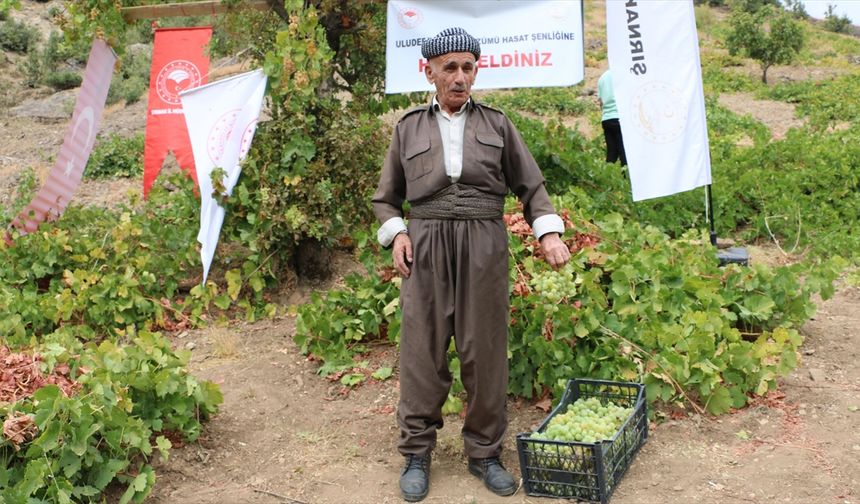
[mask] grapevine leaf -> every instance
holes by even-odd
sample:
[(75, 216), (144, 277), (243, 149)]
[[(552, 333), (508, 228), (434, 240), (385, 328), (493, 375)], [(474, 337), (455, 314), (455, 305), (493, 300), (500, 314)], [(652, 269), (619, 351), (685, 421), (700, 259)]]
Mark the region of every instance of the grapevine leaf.
[[(227, 282), (227, 292), (231, 300), (236, 301), (240, 293), (242, 285), (242, 277), (240, 269), (230, 269), (225, 274), (225, 279)], [(226, 307), (222, 307), (219, 305), (222, 309), (226, 309)], [(217, 299), (215, 304), (217, 305)]]
[(383, 381), (391, 377), (393, 373), (393, 369), (390, 367), (381, 367), (372, 373), (372, 377), (377, 380)]
[(163, 460), (167, 462), (169, 455), (169, 451), (172, 446), (170, 440), (165, 437), (160, 435), (156, 437), (156, 444), (158, 448), (160, 454)]
[(126, 467), (128, 463), (127, 461), (115, 459), (110, 459), (105, 463), (97, 466), (91, 478), (91, 485), (98, 489), (102, 490), (112, 481), (118, 472)]
[(720, 385), (716, 385), (713, 389), (710, 395), (706, 399), (706, 407), (709, 412), (716, 415), (727, 412), (732, 406), (732, 399), (728, 389)]

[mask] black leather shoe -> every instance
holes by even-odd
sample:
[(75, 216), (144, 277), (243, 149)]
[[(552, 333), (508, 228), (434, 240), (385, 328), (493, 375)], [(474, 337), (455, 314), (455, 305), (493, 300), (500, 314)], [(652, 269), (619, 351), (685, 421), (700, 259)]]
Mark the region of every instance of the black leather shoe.
[(429, 487), (430, 454), (422, 456), (414, 455), (407, 455), (405, 464), (400, 477), (400, 487), (404, 500), (411, 502), (417, 502), (422, 500), (428, 495)]
[(494, 493), (501, 496), (509, 496), (516, 492), (518, 485), (512, 474), (505, 469), (498, 457), (480, 459), (474, 458), (469, 458), (468, 469), (474, 475), (481, 478), (487, 488)]

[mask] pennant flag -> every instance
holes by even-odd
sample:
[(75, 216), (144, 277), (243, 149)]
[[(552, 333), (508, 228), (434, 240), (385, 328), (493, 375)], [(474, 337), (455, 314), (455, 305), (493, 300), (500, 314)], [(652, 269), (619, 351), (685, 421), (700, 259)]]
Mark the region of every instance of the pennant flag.
[(205, 283), (217, 244), (225, 211), (213, 198), (212, 172), (218, 167), (226, 172), (222, 181), (225, 189), (223, 194), (227, 197), (231, 194), (241, 172), (240, 162), (248, 152), (257, 124), (265, 91), (267, 79), (261, 70), (255, 70), (180, 93), (195, 163), (201, 198), (201, 225), (198, 237), (201, 247), (201, 257), (203, 268), (203, 282)]
[(194, 159), (183, 114), (179, 93), (206, 83), (209, 66), (209, 59), (205, 52), (213, 31), (211, 27), (156, 29), (152, 59), (144, 151), (144, 167), (143, 190), (146, 197), (162, 166), (168, 151), (172, 151), (180, 167), (197, 182), (194, 167)]
[(628, 164), (634, 201), (675, 194), (711, 183), (710, 160), (699, 54), (693, 0), (606, 0), (608, 56)]
[(76, 102), (70, 126), (66, 133), (55, 163), (44, 185), (33, 199), (10, 224), (25, 234), (35, 231), (42, 222), (59, 218), (71, 199), (80, 182), (96, 138), (117, 57), (113, 50), (103, 41), (95, 39), (86, 66), (82, 83)]
[(424, 39), (434, 37), (445, 28), (461, 27), (478, 39), (481, 46), (481, 56), (477, 63), (480, 75), (473, 89), (555, 86), (569, 86), (584, 80), (583, 5), (581, 0), (508, 0), (501, 2), (497, 0), (389, 0), (387, 6), (386, 71), (386, 93), (398, 93), (433, 90), (423, 73), (428, 61), (422, 57), (421, 46)]

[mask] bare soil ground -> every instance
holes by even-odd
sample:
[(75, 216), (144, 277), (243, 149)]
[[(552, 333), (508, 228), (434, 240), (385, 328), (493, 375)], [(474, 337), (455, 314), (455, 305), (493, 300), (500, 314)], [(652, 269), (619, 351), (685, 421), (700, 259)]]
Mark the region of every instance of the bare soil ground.
[[(202, 437), (196, 442), (172, 450), (169, 461), (155, 461), (159, 480), (148, 502), (159, 504), (259, 503), (370, 504), (401, 502), (397, 482), (402, 460), (395, 450), (397, 432), (394, 415), (398, 398), (397, 353), (391, 346), (376, 346), (367, 357), (372, 366), (382, 364), (395, 367), (395, 376), (384, 382), (371, 381), (349, 392), (316, 374), (317, 365), (302, 356), (292, 341), (295, 319), (284, 317), (252, 324), (240, 323), (174, 335), (176, 345), (193, 349), (192, 373), (220, 384), (226, 399), (219, 414), (208, 424)], [(844, 285), (833, 299), (819, 303), (818, 315), (802, 328), (806, 339), (800, 368), (780, 382), (780, 390), (740, 411), (717, 418), (689, 415), (652, 424), (649, 438), (611, 499), (614, 504), (770, 504), (860, 504), (860, 367), (857, 363), (860, 346), (860, 288)], [(51, 166), (68, 124), (63, 118), (14, 117), (7, 110), (29, 98), (45, 98), (48, 93), (21, 89), (10, 95), (7, 88), (0, 112), (0, 204), (9, 205), (14, 198), (22, 171), (30, 167), (43, 179)], [(509, 498), (493, 496), (467, 471), (459, 434), (463, 420), (455, 416), (447, 418), (434, 456), (429, 503), (540, 503), (554, 500), (526, 496), (522, 489)], [(777, 139), (797, 121), (785, 104), (758, 101), (741, 94), (721, 97), (721, 103), (732, 110), (748, 112), (769, 126)], [(512, 399), (509, 403), (510, 422), (503, 459), (509, 469), (519, 476), (514, 437), (535, 427), (546, 414), (529, 403)], [(82, 183), (76, 201), (88, 204), (113, 205), (141, 187), (140, 179)], [(144, 131), (145, 102), (128, 107), (118, 106), (106, 110), (102, 131), (128, 133)], [(302, 303), (312, 290), (332, 286), (298, 284), (283, 295), (286, 304)], [(788, 260), (770, 247), (750, 247), (753, 261), (780, 263)], [(0, 68), (7, 77), (15, 74), (16, 57), (0, 58)], [(336, 269), (340, 275), (357, 267), (347, 256), (339, 255)], [(589, 68), (588, 79), (595, 82), (599, 69)], [(583, 123), (579, 129), (587, 134), (599, 134)]]
[[(157, 462), (158, 483), (148, 502), (170, 504), (299, 502), (324, 504), (401, 502), (397, 485), (401, 460), (395, 449), (397, 434), (394, 413), (398, 397), (397, 374), (386, 382), (370, 382), (348, 393), (316, 374), (316, 364), (305, 359), (291, 339), (295, 320), (288, 318), (195, 331), (175, 337), (176, 345), (193, 348), (192, 372), (221, 385), (226, 401), (199, 441), (173, 450), (169, 462)], [(795, 373), (781, 381), (780, 391), (743, 410), (714, 419), (695, 415), (653, 424), (650, 437), (612, 498), (615, 504), (686, 503), (734, 503), (850, 504), (860, 502), (860, 412), (860, 368), (856, 365), (860, 341), (860, 289), (845, 286), (832, 300), (820, 303), (819, 314), (804, 327), (803, 362)], [(65, 122), (3, 116), (0, 137), (1, 200), (7, 205), (16, 188), (16, 175), (29, 166), (45, 176), (67, 126)], [(451, 416), (441, 432), (433, 466), (431, 492), (426, 501), (443, 503), (552, 502), (520, 492), (504, 499), (489, 493), (466, 469), (459, 433), (463, 420)], [(535, 427), (546, 414), (532, 405), (512, 400), (504, 463), (519, 476), (514, 437)], [(140, 187), (140, 179), (83, 183), (77, 196), (87, 204), (115, 204)], [(105, 112), (104, 129), (108, 131), (142, 131), (145, 103), (126, 108), (115, 107)], [(749, 247), (755, 261), (779, 263), (788, 260), (771, 247)], [(397, 368), (396, 350), (380, 345), (367, 358)], [(329, 285), (298, 285), (283, 296), (288, 303), (302, 302), (311, 290)], [(744, 96), (732, 96), (734, 105), (750, 111), (769, 104), (742, 103)], [(339, 256), (337, 270), (341, 273), (355, 268), (348, 257)], [(761, 113), (760, 120), (771, 118), (782, 125), (779, 114)]]
[[(290, 337), (294, 329), (294, 320), (288, 317), (277, 320), (195, 331), (177, 340), (177, 344), (194, 347), (193, 374), (220, 383), (226, 401), (200, 441), (173, 451), (169, 462), (156, 465), (159, 480), (150, 501), (163, 504), (299, 502), (324, 504), (401, 502), (397, 485), (401, 460), (394, 447), (398, 435), (394, 416), (398, 395), (396, 375), (385, 382), (370, 382), (345, 394), (339, 384), (317, 376), (315, 364), (302, 357)], [(819, 314), (804, 327), (803, 364), (790, 376), (780, 381), (780, 390), (742, 410), (716, 418), (692, 415), (651, 425), (650, 437), (612, 497), (615, 504), (686, 503), (857, 503), (860, 486), (860, 398), (860, 370), (856, 364), (860, 345), (860, 289), (846, 286), (830, 301), (820, 303)], [(507, 499), (492, 494), (467, 472), (459, 434), (463, 421), (454, 415), (441, 431), (432, 469), (431, 490), (426, 502), (453, 503), (533, 503), (553, 500), (527, 496), (522, 490)], [(518, 476), (515, 434), (533, 429), (546, 415), (529, 403), (509, 401), (510, 424), (503, 461)], [(379, 363), (397, 367), (397, 352), (388, 346), (378, 346), (368, 356), (372, 368)]]

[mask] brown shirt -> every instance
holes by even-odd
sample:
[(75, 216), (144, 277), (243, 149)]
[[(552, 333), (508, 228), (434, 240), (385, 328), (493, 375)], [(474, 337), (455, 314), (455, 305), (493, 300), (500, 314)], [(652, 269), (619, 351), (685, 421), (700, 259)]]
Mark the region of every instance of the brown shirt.
[[(555, 213), (544, 185), (544, 179), (536, 162), (512, 123), (503, 113), (471, 100), (469, 104), (469, 115), (464, 131), (462, 172), (458, 182), (491, 194), (504, 195), (510, 189), (524, 205), (524, 214), (530, 225), (539, 217)], [(445, 170), (442, 141), (433, 106), (425, 105), (408, 111), (398, 122), (384, 163), (378, 187), (372, 201), (375, 213), (381, 224), (394, 217), (403, 217), (402, 205), (405, 199), (411, 202), (421, 201), (451, 184)]]

